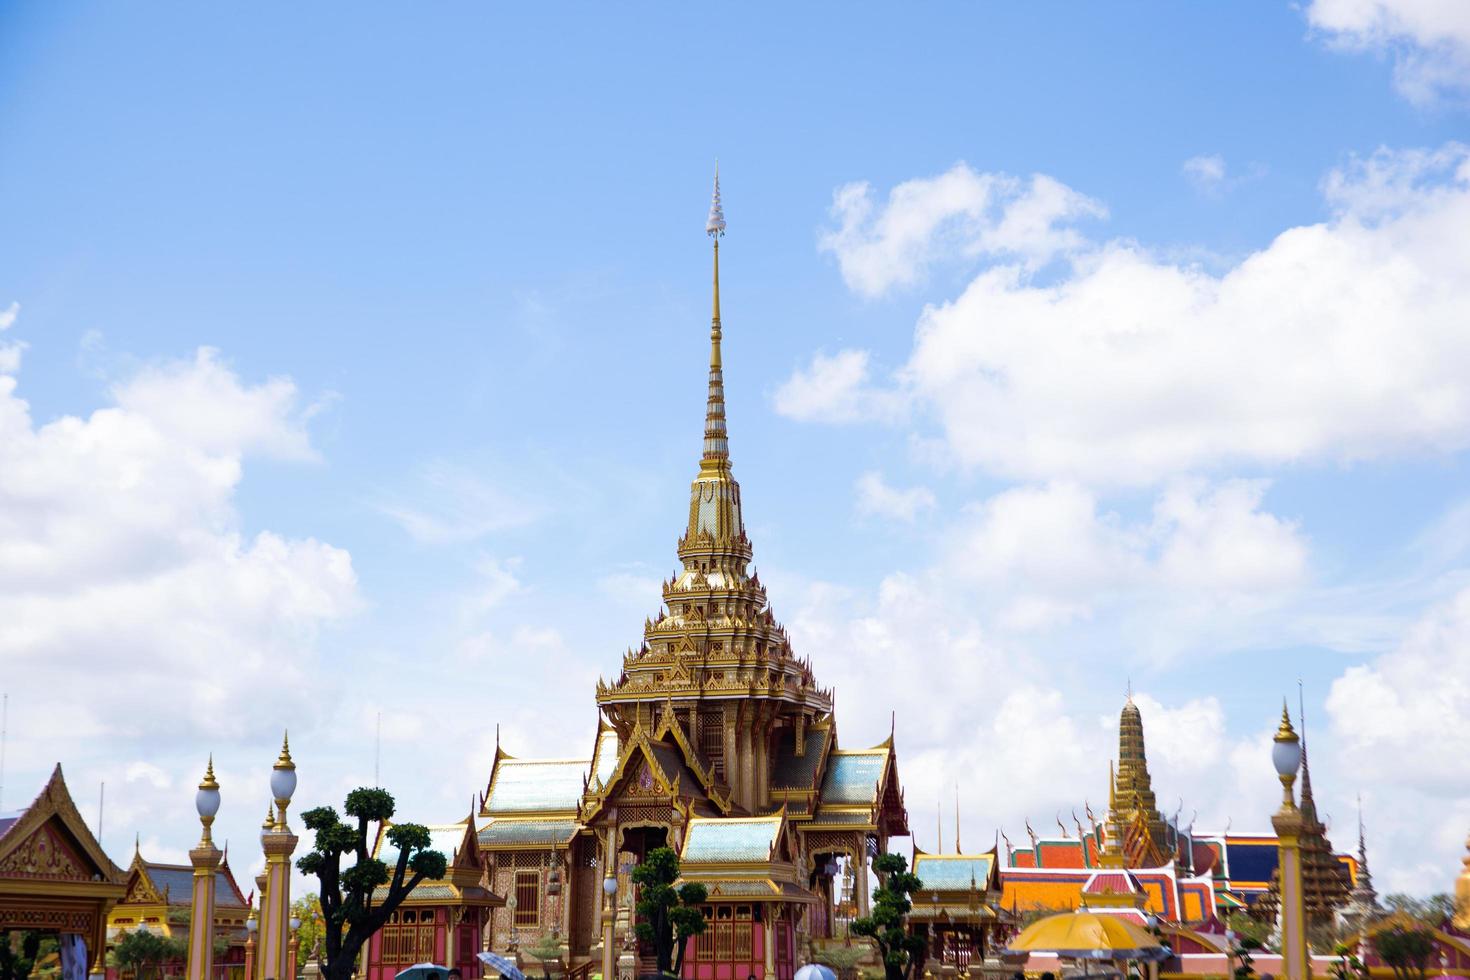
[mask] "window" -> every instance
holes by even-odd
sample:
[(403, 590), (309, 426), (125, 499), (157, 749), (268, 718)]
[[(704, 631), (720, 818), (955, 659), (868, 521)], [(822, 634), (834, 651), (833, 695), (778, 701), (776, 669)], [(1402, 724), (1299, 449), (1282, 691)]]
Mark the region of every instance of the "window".
[(528, 927), (533, 928), (539, 926), (540, 872), (535, 870), (517, 870), (515, 874), (515, 883), (514, 892), (517, 904), (514, 914), (514, 925), (518, 928)]
[(728, 906), (721, 906), (716, 908), (716, 915), (714, 924), (715, 940), (715, 957), (717, 961), (729, 962), (732, 958), (733, 932), (733, 922), (731, 918), (732, 909)]
[(715, 778), (724, 778), (723, 729), (723, 714), (719, 712), (701, 712), (700, 717), (699, 748), (701, 753), (710, 764)]
[(706, 930), (696, 936), (695, 945), (695, 960), (701, 962), (711, 962), (714, 958), (714, 933), (711, 924), (714, 920), (714, 911), (712, 906), (704, 906), (701, 910), (707, 924)]
[(737, 906), (735, 910), (731, 959), (735, 961), (749, 961), (753, 956), (752, 921), (750, 906)]

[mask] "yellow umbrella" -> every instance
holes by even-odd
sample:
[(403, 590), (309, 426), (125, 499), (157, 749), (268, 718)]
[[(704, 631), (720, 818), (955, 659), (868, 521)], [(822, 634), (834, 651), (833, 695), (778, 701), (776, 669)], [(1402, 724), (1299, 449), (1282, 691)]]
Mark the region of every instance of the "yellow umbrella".
[(1007, 948), (1012, 952), (1052, 952), (1061, 957), (1097, 959), (1142, 959), (1159, 958), (1163, 955), (1162, 943), (1147, 930), (1119, 915), (1078, 911), (1045, 917), (1025, 928)]

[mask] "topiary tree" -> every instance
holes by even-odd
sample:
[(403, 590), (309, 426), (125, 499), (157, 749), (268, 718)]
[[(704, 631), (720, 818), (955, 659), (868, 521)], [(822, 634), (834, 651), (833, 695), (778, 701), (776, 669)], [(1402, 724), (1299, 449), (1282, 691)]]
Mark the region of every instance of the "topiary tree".
[[(305, 874), (317, 876), (320, 886), (319, 899), (324, 925), (325, 964), (322, 971), (326, 980), (350, 980), (360, 950), (422, 880), (442, 878), (448, 862), (443, 854), (429, 849), (430, 833), (423, 825), (407, 823), (390, 826), (385, 837), (397, 854), (392, 868), (369, 853), (369, 824), (383, 825), (394, 813), (393, 795), (380, 788), (358, 788), (348, 793), (343, 810), (356, 824), (342, 821), (333, 807), (318, 807), (301, 814), (305, 826), (315, 832), (314, 849), (299, 859), (296, 866)], [(347, 855), (355, 860), (344, 870), (340, 864)], [(379, 897), (375, 893), (383, 885), (387, 891)]]
[(561, 946), (559, 939), (553, 931), (543, 934), (533, 945), (526, 947), (522, 947), (522, 952), (542, 963), (544, 980), (551, 980), (549, 964), (560, 956)]
[(832, 944), (813, 949), (812, 959), (816, 962), (831, 967), (840, 980), (852, 980), (855, 969), (869, 953), (868, 947), (854, 945), (840, 945)]
[(1435, 948), (1434, 930), (1426, 927), (1409, 927), (1395, 925), (1374, 934), (1371, 941), (1381, 959), (1392, 968), (1397, 980), (1423, 980), (1427, 975), (1428, 961)]
[(900, 855), (885, 852), (873, 860), (873, 868), (880, 877), (880, 884), (873, 894), (872, 915), (853, 920), (851, 934), (873, 938), (878, 946), (887, 980), (910, 980), (920, 954), (925, 948), (924, 938), (910, 934), (906, 926), (906, 918), (912, 907), (910, 896), (922, 888), (921, 879), (909, 872), (906, 859)]
[(639, 939), (652, 944), (655, 950), (659, 974), (678, 976), (681, 972), (688, 939), (705, 932), (706, 924), (700, 907), (708, 898), (706, 886), (695, 883), (686, 883), (678, 888), (673, 887), (681, 872), (678, 857), (673, 848), (661, 847), (649, 851), (644, 861), (632, 870), (631, 879), (639, 888), (636, 910), (638, 918), (636, 929)]

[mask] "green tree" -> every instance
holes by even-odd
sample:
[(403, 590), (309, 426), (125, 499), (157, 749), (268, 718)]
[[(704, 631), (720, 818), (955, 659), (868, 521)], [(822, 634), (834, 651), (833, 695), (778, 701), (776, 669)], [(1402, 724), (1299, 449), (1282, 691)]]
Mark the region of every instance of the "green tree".
[(31, 972), (35, 962), (39, 958), (42, 933), (32, 931), (0, 932), (0, 980), (24, 980)]
[(1409, 927), (1394, 925), (1377, 932), (1370, 940), (1383, 962), (1392, 968), (1397, 980), (1424, 980), (1427, 974), (1428, 962), (1435, 949), (1435, 937), (1432, 929), (1427, 927)]
[(1423, 899), (1401, 893), (1387, 895), (1383, 903), (1393, 912), (1402, 913), (1428, 926), (1438, 927), (1453, 916), (1455, 910), (1454, 899), (1446, 894), (1436, 894)]
[(638, 917), (636, 928), (638, 938), (654, 945), (658, 971), (665, 975), (681, 973), (688, 939), (705, 931), (706, 923), (700, 907), (707, 899), (707, 889), (702, 884), (686, 883), (677, 889), (673, 886), (681, 873), (678, 857), (674, 849), (663, 847), (650, 851), (643, 862), (632, 870), (631, 879), (639, 888), (636, 910)]
[(851, 932), (855, 935), (870, 937), (877, 943), (882, 959), (887, 980), (910, 980), (919, 955), (925, 947), (924, 939), (910, 934), (906, 927), (906, 918), (912, 907), (910, 896), (922, 887), (921, 879), (909, 872), (906, 859), (900, 855), (885, 852), (874, 859), (873, 868), (880, 878), (880, 886), (874, 891), (872, 914), (852, 921)]
[(1370, 975), (1367, 967), (1354, 952), (1352, 946), (1346, 942), (1339, 942), (1332, 952), (1337, 958), (1330, 970), (1333, 980), (1370, 980)]
[[(354, 823), (343, 822), (333, 807), (319, 807), (301, 814), (306, 827), (315, 832), (313, 849), (298, 860), (297, 867), (305, 874), (317, 876), (320, 886), (320, 905), (324, 922), (325, 965), (322, 972), (326, 980), (349, 980), (362, 947), (422, 880), (442, 878), (448, 862), (442, 853), (428, 849), (431, 841), (427, 827), (409, 823), (391, 825), (385, 838), (397, 855), (392, 867), (369, 854), (369, 824), (381, 825), (394, 815), (394, 797), (384, 789), (362, 787), (348, 793), (343, 810)], [(355, 860), (348, 868), (341, 868), (342, 858), (350, 856)], [(385, 886), (385, 893), (377, 897), (376, 889)]]
[(1235, 933), (1240, 939), (1249, 938), (1256, 943), (1256, 948), (1263, 947), (1273, 931), (1271, 925), (1245, 912), (1237, 910), (1229, 914), (1226, 920), (1227, 928)]
[(1235, 965), (1232, 973), (1235, 980), (1251, 980), (1256, 976), (1253, 965), (1253, 951), (1262, 948), (1262, 941), (1247, 935), (1237, 935), (1235, 946), (1230, 951), (1230, 955)]
[(840, 980), (851, 980), (855, 969), (868, 954), (870, 950), (865, 946), (845, 944), (831, 944), (822, 946), (813, 950), (812, 960), (832, 968)]
[(319, 948), (324, 936), (324, 919), (319, 898), (316, 893), (308, 893), (292, 902), (292, 915), (299, 919), (301, 924), (294, 934), (298, 940), (299, 960), (303, 966), (315, 955), (320, 955)]
[(542, 963), (544, 980), (551, 980), (549, 963), (559, 957), (561, 952), (561, 944), (554, 931), (543, 934), (533, 945), (521, 948), (523, 952)]
[(166, 963), (179, 960), (188, 954), (186, 943), (181, 939), (165, 937), (143, 928), (122, 933), (114, 947), (114, 958), (119, 968), (134, 970), (138, 980), (148, 980), (150, 970), (159, 968)]

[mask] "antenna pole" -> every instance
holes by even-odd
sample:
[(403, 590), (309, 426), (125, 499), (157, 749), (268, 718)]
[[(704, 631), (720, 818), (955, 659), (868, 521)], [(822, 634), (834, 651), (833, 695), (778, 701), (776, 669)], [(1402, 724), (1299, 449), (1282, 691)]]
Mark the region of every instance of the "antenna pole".
[(381, 711), (378, 711), (376, 719), (375, 752), (374, 775), (375, 788), (381, 788), (380, 771), (381, 749)]

